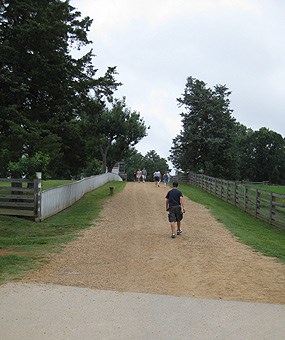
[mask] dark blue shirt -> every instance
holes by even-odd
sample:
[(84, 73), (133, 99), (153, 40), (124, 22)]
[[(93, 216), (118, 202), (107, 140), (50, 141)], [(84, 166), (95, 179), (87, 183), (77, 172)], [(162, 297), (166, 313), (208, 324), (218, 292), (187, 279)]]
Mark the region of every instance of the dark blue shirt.
[(180, 204), (180, 197), (183, 197), (183, 195), (181, 191), (175, 188), (172, 188), (174, 189), (169, 190), (166, 196), (166, 200), (167, 198), (168, 200), (169, 207), (175, 206), (179, 206)]

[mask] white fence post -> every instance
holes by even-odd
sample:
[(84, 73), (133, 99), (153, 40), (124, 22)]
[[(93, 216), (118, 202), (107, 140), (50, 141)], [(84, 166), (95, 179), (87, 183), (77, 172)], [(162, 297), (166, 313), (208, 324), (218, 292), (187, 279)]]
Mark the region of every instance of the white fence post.
[(42, 197), (42, 172), (36, 172), (36, 185), (34, 189), (35, 190), (36, 210), (36, 221), (40, 221), (41, 219), (41, 209), (42, 203), (41, 205)]

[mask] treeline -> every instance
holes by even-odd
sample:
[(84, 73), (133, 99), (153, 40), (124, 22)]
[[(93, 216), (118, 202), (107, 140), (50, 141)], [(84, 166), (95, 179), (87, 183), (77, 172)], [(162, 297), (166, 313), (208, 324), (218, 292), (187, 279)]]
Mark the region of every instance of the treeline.
[[(0, 177), (15, 176), (34, 176), (35, 171), (42, 171), (45, 177), (66, 179), (98, 174), (112, 169), (115, 163), (124, 159), (129, 179), (137, 168), (146, 167), (150, 175), (156, 170), (164, 171), (168, 170), (166, 160), (160, 157), (152, 150), (144, 156), (135, 151), (136, 144), (147, 135), (147, 127), (140, 113), (128, 107), (125, 98), (115, 98), (116, 91), (121, 84), (117, 79), (116, 66), (109, 67), (105, 72), (104, 76), (98, 77), (96, 68), (93, 64), (94, 56), (92, 49), (87, 52), (82, 52), (91, 42), (87, 36), (93, 20), (87, 17), (82, 18), (80, 12), (70, 5), (68, 0), (28, 0), (22, 1), (2, 0), (0, 6)], [(202, 81), (189, 77), (184, 92), (178, 102), (185, 111), (181, 113), (182, 121), (182, 130), (173, 141), (169, 159), (176, 168), (184, 172), (193, 171), (204, 173), (209, 176), (227, 179), (248, 179), (252, 181), (269, 181), (273, 183), (285, 183), (285, 139), (279, 134), (266, 128), (254, 131), (238, 123), (232, 116), (229, 98), (230, 92), (225, 85), (216, 85), (212, 90)], [(76, 49), (82, 54), (79, 58), (74, 57)]]
[(147, 170), (147, 174), (146, 181), (153, 181), (153, 173), (158, 170), (163, 174), (170, 171), (168, 164), (166, 159), (161, 157), (157, 154), (155, 150), (151, 150), (147, 152), (144, 157), (141, 153), (137, 152), (139, 151), (134, 150), (130, 156), (126, 158), (124, 163), (125, 167), (125, 171), (127, 175), (127, 179), (130, 181), (134, 180), (135, 176), (134, 174), (136, 170), (145, 168)]
[(173, 140), (173, 145), (170, 151), (170, 159), (176, 168), (184, 172), (194, 171), (218, 178), (235, 180), (268, 181), (272, 183), (285, 184), (285, 139), (279, 134), (264, 127), (255, 131), (237, 122), (232, 115), (229, 98), (230, 92), (225, 85), (217, 85), (212, 89), (208, 87), (206, 83), (192, 77), (188, 77), (184, 91), (181, 97), (177, 99), (179, 106), (185, 108), (181, 114), (182, 120), (182, 130)]
[[(104, 76), (96, 77), (97, 70), (93, 63), (93, 52), (91, 48), (87, 53), (82, 53), (82, 48), (87, 46), (92, 42), (86, 37), (93, 21), (88, 17), (81, 18), (81, 14), (66, 1), (54, 0), (28, 0), (22, 1), (2, 0), (0, 4), (0, 143), (0, 177), (13, 176), (34, 176), (35, 171), (42, 171), (46, 177), (57, 178), (66, 178), (94, 175), (111, 169), (115, 163), (131, 155), (135, 146), (146, 134), (148, 129), (139, 113), (128, 108), (125, 98), (118, 99), (113, 95), (121, 84), (117, 79), (116, 67), (108, 67)], [(83, 55), (75, 59), (75, 49)]]

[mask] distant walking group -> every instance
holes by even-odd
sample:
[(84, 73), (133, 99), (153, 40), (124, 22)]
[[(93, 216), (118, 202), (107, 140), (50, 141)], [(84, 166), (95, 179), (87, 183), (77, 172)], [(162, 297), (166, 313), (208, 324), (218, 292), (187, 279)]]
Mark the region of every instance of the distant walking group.
[[(162, 177), (161, 175), (161, 171), (157, 170), (153, 173), (153, 177), (154, 181), (156, 187), (160, 187), (161, 179), (162, 178), (164, 185), (164, 187), (167, 187), (169, 184), (170, 180), (170, 176), (169, 172), (165, 172)], [(134, 173), (134, 181), (138, 182), (138, 183), (142, 182), (145, 183), (146, 181), (147, 175), (147, 171), (144, 167), (141, 171), (141, 169), (137, 169)]]
[(162, 175), (164, 176), (161, 176), (161, 173), (159, 170), (156, 170), (153, 174), (154, 182), (156, 187), (160, 187), (161, 177), (162, 177), (163, 182), (164, 183), (164, 187), (167, 187), (168, 183), (169, 185), (170, 180), (170, 176), (169, 172), (166, 172)]

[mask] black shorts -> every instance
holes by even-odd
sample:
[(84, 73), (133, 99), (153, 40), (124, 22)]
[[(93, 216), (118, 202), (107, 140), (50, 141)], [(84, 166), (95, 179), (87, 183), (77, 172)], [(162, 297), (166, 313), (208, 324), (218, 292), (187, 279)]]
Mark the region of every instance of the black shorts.
[(173, 207), (169, 207), (169, 210), (168, 219), (170, 223), (173, 222), (181, 221), (183, 218), (183, 213), (181, 211), (181, 206), (171, 206)]

